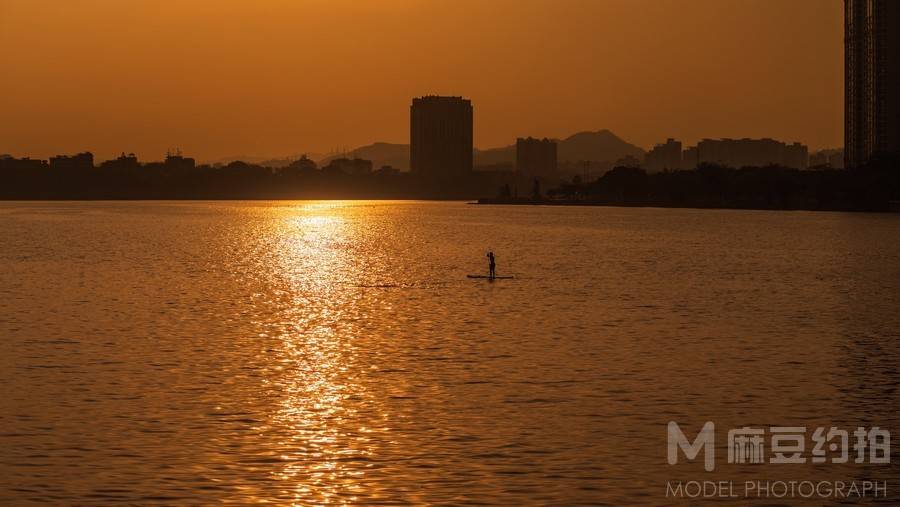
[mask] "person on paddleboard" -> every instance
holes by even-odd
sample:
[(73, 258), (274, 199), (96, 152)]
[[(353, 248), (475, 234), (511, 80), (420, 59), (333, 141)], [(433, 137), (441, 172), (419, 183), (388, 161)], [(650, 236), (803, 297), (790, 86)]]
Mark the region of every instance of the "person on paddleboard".
[(494, 279), (496, 276), (495, 270), (496, 266), (494, 253), (492, 251), (488, 251), (487, 257), (489, 260), (489, 278)]

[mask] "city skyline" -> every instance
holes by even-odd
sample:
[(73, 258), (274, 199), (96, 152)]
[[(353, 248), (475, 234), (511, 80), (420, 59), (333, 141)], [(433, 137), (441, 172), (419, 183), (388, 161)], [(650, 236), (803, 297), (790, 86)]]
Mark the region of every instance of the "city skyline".
[[(371, 170), (376, 162), (393, 171), (438, 175), (463, 175), (472, 171), (513, 171), (517, 173), (544, 173), (549, 176), (555, 173), (559, 162), (578, 165), (599, 163), (608, 169), (617, 166), (639, 167), (652, 172), (695, 169), (699, 163), (731, 168), (777, 166), (798, 169), (805, 169), (826, 166), (843, 169), (843, 148), (812, 150), (802, 143), (768, 138), (732, 138), (718, 137), (701, 139), (693, 146), (686, 145), (679, 140), (671, 138), (646, 150), (626, 142), (607, 130), (592, 132), (578, 132), (564, 139), (548, 138), (519, 137), (513, 145), (483, 150), (472, 146), (467, 139), (448, 150), (446, 139), (436, 136), (428, 142), (431, 153), (420, 153), (419, 171), (413, 168), (414, 144), (392, 144), (392, 148), (405, 148), (408, 156), (400, 166), (395, 166), (377, 157), (366, 157), (362, 152), (367, 149), (374, 149), (379, 143), (339, 152), (319, 154), (312, 158), (305, 153), (289, 157), (264, 160), (234, 158), (215, 161), (199, 161), (203, 166), (220, 167), (233, 163), (242, 163), (277, 169), (300, 163), (310, 162), (327, 165), (334, 161), (355, 160), (368, 163)], [(0, 161), (24, 162), (26, 166), (33, 163), (45, 163), (52, 166), (55, 159), (62, 161), (60, 168), (77, 159), (81, 167), (101, 167), (103, 163), (129, 161), (154, 164), (174, 158), (184, 159), (182, 150), (176, 148), (166, 151), (164, 159), (158, 156), (141, 159), (133, 152), (120, 151), (117, 155), (104, 159), (96, 157), (90, 150), (58, 154), (42, 158), (25, 155), (18, 157), (0, 153)], [(606, 136), (636, 150), (642, 150), (640, 158), (630, 155), (623, 156), (573, 157), (558, 160), (557, 145), (583, 136)], [(416, 114), (412, 113), (410, 123), (411, 137), (416, 135)], [(437, 99), (461, 99), (457, 97), (430, 96), (414, 99), (414, 103), (424, 98)], [(836, 153), (841, 155), (841, 163), (836, 165), (828, 158)], [(473, 109), (469, 100), (462, 100), (468, 109)], [(510, 158), (502, 159), (508, 149)], [(464, 163), (461, 168), (457, 163), (461, 159)], [(467, 136), (469, 127), (462, 132)], [(597, 150), (596, 145), (588, 150)], [(453, 155), (447, 158), (448, 151)]]
[[(72, 6), (64, 3), (0, 0), (0, 42), (20, 50), (0, 55), (8, 79), (0, 84), (0, 104), (10, 120), (0, 126), (0, 153), (41, 158), (90, 149), (101, 160), (116, 157), (123, 149), (147, 160), (176, 146), (204, 161), (243, 156), (280, 157), (383, 142), (408, 143), (407, 108), (409, 97), (432, 94), (465, 96), (478, 105), (474, 120), (474, 146), (481, 148), (510, 145), (520, 136), (560, 138), (575, 132), (607, 129), (645, 149), (671, 136), (689, 145), (704, 137), (772, 138), (803, 142), (815, 150), (843, 145), (842, 2), (748, 2), (726, 8), (717, 2), (580, 2), (517, 4), (464, 2), (322, 3), (258, 2), (252, 9), (238, 2), (172, 4), (91, 0)], [(554, 44), (539, 44), (525, 36), (530, 30), (543, 32)], [(331, 33), (337, 26), (350, 35), (337, 40)]]

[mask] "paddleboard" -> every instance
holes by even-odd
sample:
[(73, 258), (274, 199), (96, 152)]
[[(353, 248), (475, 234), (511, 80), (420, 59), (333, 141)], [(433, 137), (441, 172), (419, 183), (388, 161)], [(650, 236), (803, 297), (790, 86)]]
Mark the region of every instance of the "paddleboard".
[[(467, 275), (467, 278), (474, 279), (489, 279), (492, 277), (490, 277), (486, 275), (473, 275), (469, 274), (471, 275)], [(512, 279), (515, 277), (511, 276), (496, 276), (492, 278), (494, 279)]]

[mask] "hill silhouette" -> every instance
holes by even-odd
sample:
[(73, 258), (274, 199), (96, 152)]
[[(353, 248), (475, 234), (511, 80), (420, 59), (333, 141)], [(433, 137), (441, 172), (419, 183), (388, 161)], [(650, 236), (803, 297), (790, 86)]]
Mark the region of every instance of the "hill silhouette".
[[(607, 162), (611, 163), (619, 159), (630, 155), (643, 160), (644, 150), (623, 140), (610, 131), (604, 130), (580, 132), (558, 141), (559, 163), (586, 161)], [(371, 160), (375, 169), (387, 164), (403, 171), (409, 170), (409, 145), (380, 142), (360, 147), (344, 154), (331, 155), (317, 161), (320, 166), (327, 165), (332, 159), (342, 157), (356, 157)], [(507, 146), (482, 150), (475, 148), (474, 157), (476, 166), (502, 165), (514, 165), (516, 156), (515, 143)]]
[[(563, 139), (555, 139), (558, 144), (558, 159), (560, 163), (573, 163), (581, 161), (607, 162), (611, 163), (629, 155), (643, 160), (644, 150), (623, 140), (607, 129), (580, 132)], [(477, 165), (515, 164), (515, 144), (504, 147), (486, 150), (476, 150), (475, 159)]]
[(282, 157), (274, 157), (246, 155), (237, 155), (208, 160), (204, 162), (213, 165), (227, 165), (236, 162), (243, 162), (251, 164), (257, 164), (265, 167), (278, 168), (285, 167), (294, 161), (304, 156), (313, 160), (318, 160), (326, 156), (324, 153), (304, 152)]
[[(603, 163), (611, 166), (613, 162), (630, 155), (642, 160), (645, 152), (642, 148), (626, 142), (607, 129), (579, 132), (563, 139), (555, 139), (558, 143), (558, 159), (560, 164), (588, 161)], [(345, 157), (371, 160), (375, 169), (385, 166), (391, 166), (402, 171), (408, 171), (410, 167), (410, 149), (408, 144), (377, 142), (343, 153), (322, 154), (308, 153), (307, 157), (317, 162), (320, 167), (325, 166), (334, 159)], [(476, 166), (492, 166), (515, 165), (516, 151), (515, 143), (507, 146), (482, 150), (475, 148), (474, 153), (474, 162)], [(236, 160), (276, 168), (284, 167), (301, 156), (297, 155), (292, 157), (274, 158), (247, 156), (226, 157), (209, 163), (226, 165)]]
[(317, 161), (320, 166), (326, 166), (331, 160), (344, 157), (353, 158), (359, 158), (371, 160), (375, 169), (385, 166), (391, 166), (402, 171), (408, 171), (410, 166), (409, 144), (397, 144), (382, 142), (375, 142), (375, 143), (357, 148), (347, 153), (341, 154), (333, 154), (325, 157)]
[(593, 132), (581, 132), (574, 134), (563, 140), (559, 141), (558, 149), (559, 153), (558, 157), (561, 162), (575, 162), (583, 160), (600, 161), (613, 161), (628, 156), (632, 156), (642, 160), (645, 153), (643, 149), (623, 140), (607, 129)]

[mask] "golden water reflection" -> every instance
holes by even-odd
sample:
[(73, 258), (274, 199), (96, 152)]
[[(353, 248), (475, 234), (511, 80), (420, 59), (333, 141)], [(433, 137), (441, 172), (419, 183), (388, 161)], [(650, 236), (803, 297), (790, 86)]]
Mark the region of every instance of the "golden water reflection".
[[(665, 462), (665, 426), (670, 419), (693, 429), (712, 419), (718, 428), (783, 425), (898, 428), (900, 344), (900, 221), (889, 215), (759, 212), (601, 208), (479, 207), (460, 203), (150, 202), (146, 203), (12, 203), (0, 206), (6, 286), (0, 292), (0, 427), (0, 505), (135, 505), (294, 504), (669, 505), (664, 481), (697, 478), (690, 467), (677, 472)], [(846, 479), (857, 475), (897, 483), (897, 467), (872, 469), (851, 465), (822, 468), (765, 467), (770, 479)], [(466, 273), (482, 272), (487, 244), (499, 254), (499, 269), (517, 276), (511, 283), (466, 279)], [(722, 469), (715, 480), (746, 480), (743, 469)]]
[[(285, 437), (277, 443), (282, 450), (283, 467), (273, 473), (296, 502), (335, 503), (355, 502), (366, 489), (365, 478), (377, 451), (368, 435), (371, 423), (386, 425), (387, 415), (372, 399), (364, 384), (359, 379), (361, 364), (357, 359), (359, 330), (356, 322), (359, 310), (355, 302), (360, 295), (350, 282), (359, 277), (360, 258), (350, 253), (359, 235), (358, 225), (341, 215), (341, 206), (312, 204), (299, 207), (283, 220), (277, 251), (280, 282), (291, 303), (284, 308), (283, 320), (288, 325), (278, 338), (281, 375), (278, 381), (283, 394), (277, 413), (272, 415), (272, 423)], [(368, 412), (362, 418), (358, 407), (366, 407)]]

